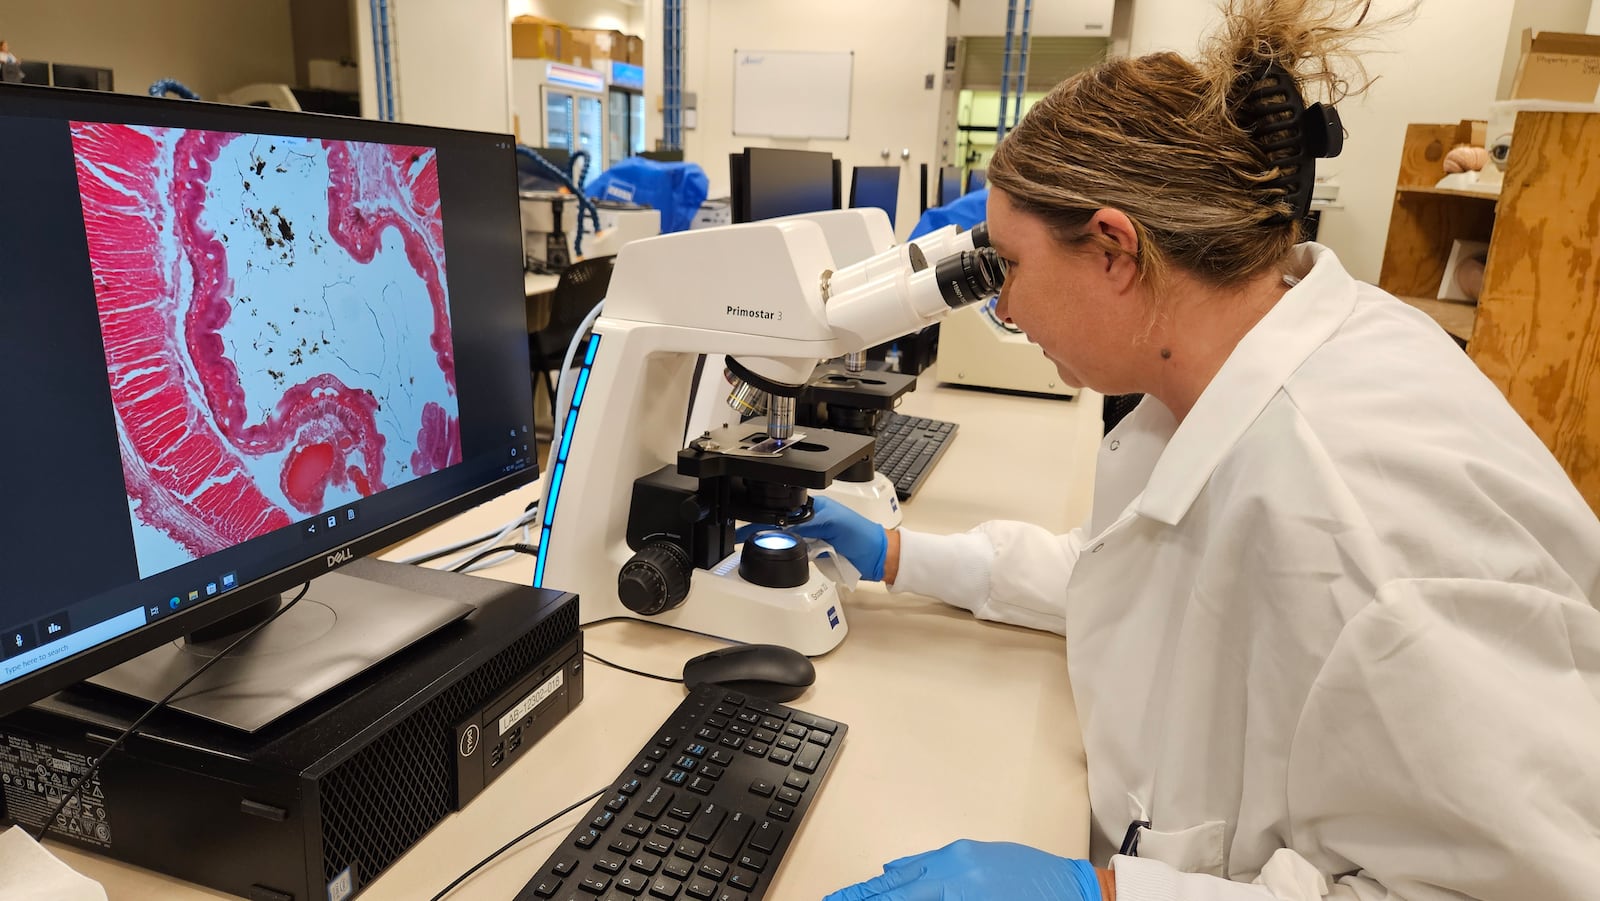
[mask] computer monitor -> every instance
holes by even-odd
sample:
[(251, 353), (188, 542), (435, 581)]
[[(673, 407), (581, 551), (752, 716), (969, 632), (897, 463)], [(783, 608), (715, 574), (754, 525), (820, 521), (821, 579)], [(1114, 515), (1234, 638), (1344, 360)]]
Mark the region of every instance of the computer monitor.
[[(563, 184), (551, 176), (548, 170), (525, 157), (518, 155), (517, 160), (519, 179), (519, 191), (548, 191), (559, 190)], [(570, 174), (572, 166), (572, 152), (565, 148), (543, 147), (532, 147), (531, 150), (547, 162), (563, 172)]]
[(747, 148), (743, 152), (730, 155), (730, 198), (734, 223), (749, 222), (808, 212), (823, 211), (838, 208), (834, 161), (830, 153), (770, 148)]
[(900, 168), (896, 166), (854, 166), (849, 196), (850, 208), (875, 207), (885, 210), (893, 227), (897, 208)]
[(261, 620), (288, 590), (313, 579), (307, 598), (267, 630), (319, 607), (345, 609), (324, 584), (365, 582), (383, 620), (394, 597), (376, 583), (329, 571), (536, 478), (514, 143), (509, 136), (150, 97), (0, 85), (0, 131), (6, 136), (0, 195), (27, 216), (0, 216), (0, 419), (8, 425), (0, 465), (8, 477), (0, 510), (0, 715), (227, 618)]
[(102, 91), (109, 92), (114, 90), (113, 71), (106, 68), (56, 63), (51, 66), (51, 83), (57, 87)]
[(936, 205), (943, 206), (953, 202), (962, 195), (962, 171), (960, 167), (954, 166), (943, 166), (939, 169), (938, 192)]
[(23, 83), (38, 86), (46, 86), (51, 85), (50, 66), (48, 62), (24, 60), (20, 62)]
[(646, 159), (659, 162), (683, 162), (685, 158), (683, 150), (679, 149), (671, 150), (641, 151), (637, 155)]
[(968, 193), (982, 190), (986, 185), (986, 169), (969, 169), (966, 191)]

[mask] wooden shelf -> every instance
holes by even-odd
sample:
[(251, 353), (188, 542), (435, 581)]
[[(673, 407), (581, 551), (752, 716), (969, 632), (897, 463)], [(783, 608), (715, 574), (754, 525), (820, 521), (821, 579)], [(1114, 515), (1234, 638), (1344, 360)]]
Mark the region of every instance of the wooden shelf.
[(1410, 296), (1401, 296), (1402, 301), (1425, 312), (1432, 318), (1463, 346), (1470, 340), (1477, 315), (1476, 304), (1469, 302)]
[[(1593, 508), (1600, 511), (1600, 342), (1595, 337), (1600, 313), (1600, 211), (1600, 137), (1600, 113), (1524, 112), (1518, 116), (1516, 141), (1500, 195), (1433, 187), (1442, 173), (1442, 159), (1450, 146), (1464, 142), (1462, 126), (1414, 124), (1407, 127), (1379, 286), (1432, 317), (1453, 336), (1552, 452)], [(1457, 240), (1486, 242), (1489, 246), (1482, 290), (1477, 305), (1434, 299), (1452, 249)]]
[(1496, 201), (1500, 198), (1498, 191), (1492, 193), (1479, 191), (1421, 186), (1399, 186), (1396, 190), (1401, 194), (1425, 195), (1459, 197), (1491, 201)]

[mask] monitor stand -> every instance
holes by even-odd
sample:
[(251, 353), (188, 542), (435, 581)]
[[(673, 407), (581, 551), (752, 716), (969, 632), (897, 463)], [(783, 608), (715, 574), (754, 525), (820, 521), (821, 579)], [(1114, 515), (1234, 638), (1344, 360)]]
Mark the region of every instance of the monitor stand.
[[(167, 705), (196, 716), (252, 733), (307, 701), (472, 611), (474, 607), (450, 598), (422, 594), (342, 572), (319, 575), (300, 602), (189, 685)], [(244, 632), (240, 630), (223, 636), (179, 639), (88, 679), (91, 683), (155, 703)], [(347, 569), (360, 569), (359, 559)]]

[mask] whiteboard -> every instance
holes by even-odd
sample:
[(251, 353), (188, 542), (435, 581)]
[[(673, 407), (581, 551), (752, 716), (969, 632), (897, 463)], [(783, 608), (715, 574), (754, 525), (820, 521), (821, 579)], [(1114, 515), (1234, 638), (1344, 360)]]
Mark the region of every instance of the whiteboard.
[(847, 139), (849, 135), (853, 52), (764, 51), (734, 50), (733, 135), (740, 136)]

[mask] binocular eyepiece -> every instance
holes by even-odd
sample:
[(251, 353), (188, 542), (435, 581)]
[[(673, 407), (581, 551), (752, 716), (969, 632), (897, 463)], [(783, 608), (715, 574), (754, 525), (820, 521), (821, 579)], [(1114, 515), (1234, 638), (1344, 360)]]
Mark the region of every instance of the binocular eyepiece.
[[(945, 257), (935, 265), (935, 276), (940, 294), (946, 304), (953, 309), (990, 298), (1001, 290), (1006, 274), (1005, 267), (997, 252), (987, 245), (987, 228), (981, 225), (985, 242), (982, 246)], [(978, 229), (973, 229), (976, 240)]]

